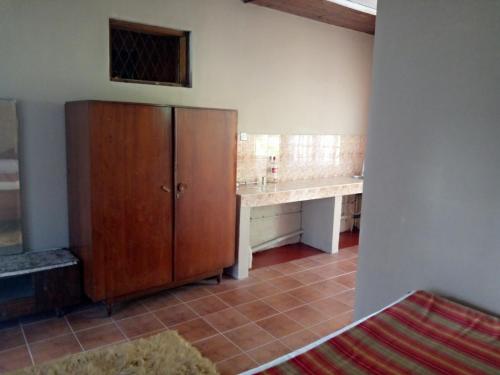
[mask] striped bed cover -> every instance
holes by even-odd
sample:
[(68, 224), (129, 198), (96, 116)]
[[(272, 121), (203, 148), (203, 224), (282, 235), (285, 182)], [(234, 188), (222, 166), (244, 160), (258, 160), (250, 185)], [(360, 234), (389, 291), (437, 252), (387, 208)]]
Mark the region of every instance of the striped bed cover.
[(428, 292), (419, 290), (402, 301), (363, 321), (347, 331), (296, 357), (260, 373), (262, 374), (282, 375), (287, 374), (435, 374), (500, 374), (500, 318), (488, 315)]

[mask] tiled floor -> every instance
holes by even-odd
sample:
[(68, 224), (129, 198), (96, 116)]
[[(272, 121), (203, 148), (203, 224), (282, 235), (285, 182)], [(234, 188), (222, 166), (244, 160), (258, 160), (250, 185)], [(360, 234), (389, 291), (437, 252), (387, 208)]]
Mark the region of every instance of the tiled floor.
[(251, 368), (303, 346), (352, 322), (357, 261), (357, 246), (340, 250), (338, 255), (321, 254), (251, 271), (249, 279), (241, 280), (226, 279), (219, 285), (209, 282), (179, 288), (137, 301), (132, 302), (118, 310), (111, 318), (106, 316), (104, 305), (100, 305), (84, 308), (60, 318), (50, 317), (41, 320), (27, 319), (0, 327), (0, 373), (53, 359), (69, 354), (98, 348), (154, 334), (167, 329), (174, 329), (195, 345), (203, 354), (214, 361), (222, 374), (233, 374)]
[(277, 247), (264, 251), (258, 252), (253, 254), (252, 265), (253, 269), (256, 269), (269, 266), (304, 258), (316, 255), (321, 254), (321, 251), (302, 243), (297, 243)]
[[(282, 263), (300, 259), (319, 254), (321, 254), (321, 251), (310, 246), (300, 243), (281, 246), (268, 250), (256, 253), (253, 256), (252, 267), (256, 269)], [(340, 234), (339, 243), (339, 249), (357, 246), (359, 242), (359, 231), (356, 230), (352, 232), (348, 231)]]
[(354, 227), (354, 231), (350, 231), (342, 232), (340, 235), (339, 242), (339, 246), (340, 248), (344, 248), (356, 246), (359, 244), (359, 233), (360, 235), (359, 229), (355, 228)]

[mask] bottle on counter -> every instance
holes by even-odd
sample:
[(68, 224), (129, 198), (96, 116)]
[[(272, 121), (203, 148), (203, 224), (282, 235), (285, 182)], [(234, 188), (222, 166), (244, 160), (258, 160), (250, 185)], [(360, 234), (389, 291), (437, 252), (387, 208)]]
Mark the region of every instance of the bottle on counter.
[(271, 160), (271, 180), (273, 183), (277, 183), (278, 181), (278, 166), (277, 161), (275, 156), (273, 156)]
[(266, 181), (267, 183), (271, 183), (273, 182), (272, 175), (272, 163), (273, 157), (271, 156), (269, 156), (267, 160), (266, 171)]

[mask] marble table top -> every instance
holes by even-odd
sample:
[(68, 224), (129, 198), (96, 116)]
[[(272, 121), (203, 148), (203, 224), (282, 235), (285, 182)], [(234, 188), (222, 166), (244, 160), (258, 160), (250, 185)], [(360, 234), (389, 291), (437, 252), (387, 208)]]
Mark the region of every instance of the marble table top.
[(68, 250), (50, 250), (48, 251), (29, 251), (21, 254), (13, 255), (0, 256), (0, 278), (14, 276), (43, 271), (56, 268), (70, 266), (78, 263), (78, 259)]
[(304, 180), (290, 181), (275, 183), (269, 183), (265, 185), (246, 185), (238, 187), (237, 192), (242, 207), (255, 207), (309, 200), (362, 193), (363, 187), (363, 179), (342, 176), (325, 179)]

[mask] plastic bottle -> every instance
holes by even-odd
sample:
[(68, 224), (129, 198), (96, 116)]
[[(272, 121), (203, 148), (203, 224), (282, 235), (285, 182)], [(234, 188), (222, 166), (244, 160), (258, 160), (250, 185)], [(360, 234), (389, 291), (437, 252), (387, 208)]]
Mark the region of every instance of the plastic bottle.
[(273, 156), (272, 159), (271, 166), (271, 170), (272, 182), (277, 183), (278, 181), (278, 168), (277, 161), (275, 156)]

